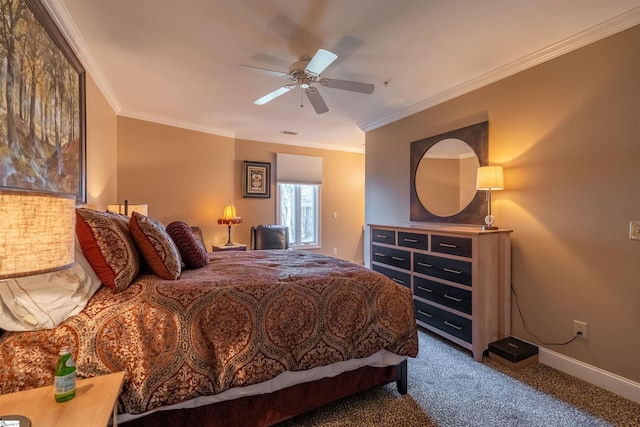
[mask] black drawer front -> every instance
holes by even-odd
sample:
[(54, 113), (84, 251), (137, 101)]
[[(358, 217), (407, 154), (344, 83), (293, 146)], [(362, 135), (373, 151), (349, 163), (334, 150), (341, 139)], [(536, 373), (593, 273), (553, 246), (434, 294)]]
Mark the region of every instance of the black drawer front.
[(466, 290), (422, 278), (416, 276), (414, 279), (414, 294), (428, 300), (433, 301), (464, 313), (471, 315), (472, 311), (471, 291)]
[(410, 252), (393, 248), (372, 245), (372, 260), (378, 262), (390, 265), (407, 270), (410, 270), (411, 254)]
[(375, 229), (375, 228), (371, 230), (371, 238), (373, 242), (384, 243), (392, 245), (396, 245), (395, 236), (395, 230), (389, 230)]
[(470, 238), (455, 237), (436, 235), (431, 235), (431, 248), (432, 252), (435, 252), (471, 258), (472, 256), (472, 242)]
[(372, 265), (372, 269), (381, 273), (388, 277), (395, 282), (401, 285), (405, 286), (409, 288), (411, 287), (411, 278), (410, 274), (401, 272), (388, 268), (377, 265)]
[(414, 253), (414, 271), (419, 273), (470, 286), (472, 285), (472, 278), (471, 274), (472, 266), (471, 262), (455, 260), (452, 259), (417, 253)]
[(398, 246), (402, 246), (407, 247), (419, 249), (427, 251), (428, 249), (428, 234), (411, 233), (403, 232), (398, 232)]
[(472, 343), (472, 323), (469, 319), (462, 317), (414, 299), (416, 310), (416, 319), (434, 327), (467, 342)]

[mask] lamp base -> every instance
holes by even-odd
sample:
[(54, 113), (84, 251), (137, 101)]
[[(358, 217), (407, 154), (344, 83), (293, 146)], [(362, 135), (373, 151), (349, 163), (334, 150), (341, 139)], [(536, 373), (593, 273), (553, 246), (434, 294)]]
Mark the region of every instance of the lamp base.
[(481, 227), (483, 231), (490, 230), (497, 230), (500, 228), (496, 226), (492, 226), (486, 225)]
[(228, 227), (228, 242), (224, 245), (227, 246), (233, 246), (233, 243), (231, 241), (231, 224), (229, 224)]

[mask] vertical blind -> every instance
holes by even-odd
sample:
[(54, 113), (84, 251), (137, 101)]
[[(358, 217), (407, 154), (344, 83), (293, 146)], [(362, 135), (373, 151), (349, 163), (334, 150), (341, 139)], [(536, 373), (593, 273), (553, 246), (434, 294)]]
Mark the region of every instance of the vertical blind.
[(299, 184), (322, 184), (322, 158), (318, 157), (277, 153), (276, 164), (277, 173), (276, 175), (278, 183)]

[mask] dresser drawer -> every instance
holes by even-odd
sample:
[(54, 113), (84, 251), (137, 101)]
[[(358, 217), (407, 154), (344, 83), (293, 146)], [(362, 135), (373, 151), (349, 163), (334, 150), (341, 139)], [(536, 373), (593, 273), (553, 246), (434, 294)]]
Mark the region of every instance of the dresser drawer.
[(416, 310), (416, 319), (449, 334), (467, 342), (472, 344), (472, 324), (471, 320), (438, 308), (414, 299)]
[(418, 253), (414, 253), (414, 272), (431, 276), (470, 286), (472, 285), (472, 262), (455, 260), (431, 255), (427, 255)]
[(372, 260), (376, 262), (382, 263), (404, 269), (410, 271), (411, 256), (410, 252), (398, 249), (374, 245), (372, 247)]
[(411, 287), (411, 275), (408, 273), (399, 272), (399, 271), (384, 267), (375, 264), (372, 265), (372, 269), (381, 273), (388, 277), (395, 282), (401, 285), (405, 286), (409, 288)]
[(413, 233), (403, 232), (398, 232), (398, 246), (402, 246), (412, 248), (428, 251), (428, 234)]
[(472, 315), (472, 306), (471, 291), (458, 288), (441, 283), (415, 276), (414, 281), (414, 295), (421, 297), (428, 300), (433, 301), (461, 312)]
[(396, 245), (396, 234), (394, 230), (389, 230), (377, 229), (373, 228), (371, 231), (371, 239), (373, 242), (390, 244), (391, 245)]
[(437, 235), (431, 235), (431, 251), (446, 254), (470, 258), (472, 257), (472, 241), (470, 238), (456, 237)]

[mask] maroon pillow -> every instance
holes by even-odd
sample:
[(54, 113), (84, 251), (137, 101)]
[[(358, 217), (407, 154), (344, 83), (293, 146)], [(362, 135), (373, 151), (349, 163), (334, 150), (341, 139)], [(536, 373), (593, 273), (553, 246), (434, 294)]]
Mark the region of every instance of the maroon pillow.
[(209, 260), (206, 250), (199, 244), (192, 231), (191, 227), (184, 222), (180, 221), (176, 221), (167, 225), (166, 230), (169, 235), (173, 240), (177, 247), (181, 255), (182, 260), (188, 269), (194, 269), (201, 268), (208, 264)]

